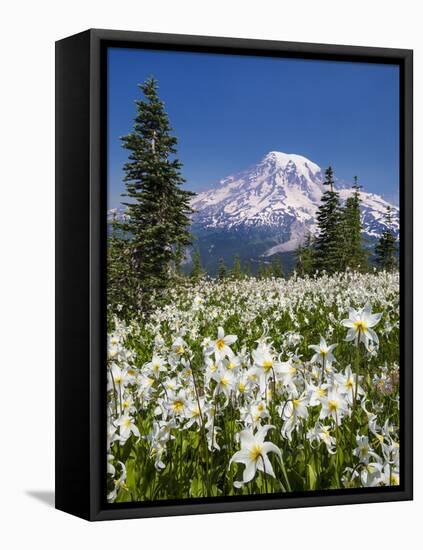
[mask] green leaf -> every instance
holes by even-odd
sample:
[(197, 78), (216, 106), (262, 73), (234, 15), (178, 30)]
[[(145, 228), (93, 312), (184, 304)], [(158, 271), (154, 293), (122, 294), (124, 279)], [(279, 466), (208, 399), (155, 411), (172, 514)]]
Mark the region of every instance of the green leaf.
[(308, 488), (313, 491), (316, 487), (317, 481), (317, 475), (312, 464), (309, 463), (307, 466), (307, 476)]

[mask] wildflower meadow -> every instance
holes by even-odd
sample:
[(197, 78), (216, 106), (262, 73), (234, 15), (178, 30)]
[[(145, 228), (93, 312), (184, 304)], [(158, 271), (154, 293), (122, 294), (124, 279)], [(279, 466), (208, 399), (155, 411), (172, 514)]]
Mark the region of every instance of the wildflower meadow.
[(205, 275), (196, 281), (186, 279), (168, 290), (164, 305), (125, 321), (114, 315), (109, 316), (107, 378), (108, 429), (107, 446), (107, 489), (109, 502), (145, 501), (370, 487), (395, 485), (399, 483), (399, 276), (397, 271), (347, 272), (339, 274), (283, 278), (213, 279)]

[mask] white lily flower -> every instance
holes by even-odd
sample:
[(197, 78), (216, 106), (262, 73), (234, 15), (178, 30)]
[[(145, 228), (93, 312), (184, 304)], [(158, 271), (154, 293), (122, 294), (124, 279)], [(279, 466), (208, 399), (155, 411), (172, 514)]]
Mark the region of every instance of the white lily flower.
[(346, 400), (344, 395), (339, 392), (338, 390), (333, 388), (334, 389), (329, 390), (327, 398), (322, 402), (322, 407), (319, 418), (324, 419), (328, 417), (332, 417), (336, 424), (340, 425), (343, 417), (348, 411), (348, 404)]
[(268, 390), (268, 384), (269, 380), (274, 380), (276, 383), (276, 373), (280, 368), (280, 362), (274, 358), (274, 353), (268, 344), (262, 343), (253, 351), (252, 355), (258, 378), (261, 394)]
[(235, 379), (232, 371), (222, 366), (220, 366), (217, 371), (213, 373), (212, 377), (217, 383), (214, 393), (216, 396), (222, 393), (226, 396), (227, 403), (231, 392), (234, 387)]
[(233, 462), (237, 462), (245, 465), (242, 482), (235, 482), (235, 486), (239, 487), (243, 484), (247, 483), (255, 477), (257, 470), (269, 475), (275, 477), (272, 465), (268, 457), (268, 453), (275, 453), (281, 459), (281, 451), (277, 446), (270, 442), (265, 442), (264, 440), (269, 429), (274, 428), (272, 425), (265, 425), (257, 430), (255, 435), (252, 430), (243, 430), (239, 435), (241, 445), (241, 449), (234, 454), (230, 460), (229, 466)]
[(110, 368), (108, 371), (108, 390), (114, 390), (120, 395), (122, 388), (128, 384), (129, 380), (126, 369), (120, 368), (116, 363), (112, 363)]
[(335, 358), (332, 352), (337, 346), (337, 344), (327, 345), (325, 338), (324, 339), (321, 335), (320, 339), (320, 343), (317, 345), (309, 345), (308, 347), (316, 352), (311, 359), (311, 363), (317, 362), (321, 364), (326, 366), (330, 366), (335, 360)]
[(382, 477), (382, 471), (383, 467), (381, 461), (376, 461), (372, 462), (369, 462), (363, 466), (360, 472), (361, 483), (363, 487), (373, 487), (379, 485)]
[(186, 343), (183, 339), (182, 337), (178, 337), (173, 341), (172, 346), (172, 350), (176, 356), (181, 357), (187, 352), (188, 348), (187, 344)]
[[(334, 377), (336, 383), (338, 384), (340, 392), (344, 394), (346, 399), (350, 405), (353, 405), (354, 397), (356, 393), (356, 374), (353, 374), (350, 366), (348, 365), (345, 370), (344, 374), (340, 373), (336, 373)], [(361, 398), (365, 393), (362, 387), (358, 384), (357, 391), (357, 397)]]
[(326, 446), (327, 450), (330, 454), (334, 454), (336, 451), (335, 445), (336, 443), (336, 439), (330, 435), (331, 428), (324, 425), (319, 422), (317, 422), (314, 428), (309, 430), (306, 435), (307, 439), (311, 442), (318, 442), (322, 441)]
[(222, 360), (226, 357), (233, 358), (234, 354), (230, 347), (234, 343), (238, 340), (236, 335), (225, 335), (223, 327), (218, 327), (218, 332), (217, 339), (213, 343), (213, 351), (215, 355), (216, 361)]
[(378, 346), (379, 340), (377, 334), (372, 328), (378, 323), (382, 315), (381, 313), (371, 314), (371, 306), (369, 302), (360, 310), (356, 310), (352, 308), (349, 309), (349, 318), (341, 321), (341, 324), (349, 329), (345, 341), (354, 341), (356, 345), (361, 342), (363, 343), (366, 349), (370, 350), (372, 342)]
[(127, 440), (130, 436), (132, 434), (139, 438), (140, 434), (135, 422), (134, 418), (125, 413), (126, 414), (121, 415), (116, 422), (116, 424), (119, 428), (120, 438), (121, 438), (120, 442), (122, 446)]
[(185, 410), (187, 402), (186, 396), (186, 392), (183, 390), (179, 390), (178, 392), (174, 392), (170, 391), (167, 397), (168, 400), (166, 405), (168, 410), (176, 417), (181, 417), (185, 415)]
[(281, 432), (282, 436), (291, 440), (291, 435), (293, 431), (299, 424), (301, 419), (306, 419), (308, 416), (308, 409), (309, 399), (307, 394), (305, 391), (301, 396), (292, 399), (277, 408), (284, 422)]
[(120, 474), (119, 478), (113, 480), (114, 484), (113, 490), (107, 495), (107, 501), (112, 502), (115, 500), (120, 489), (128, 490), (126, 483), (126, 478), (127, 474), (125, 465), (119, 460), (118, 464), (121, 470), (121, 474)]
[(155, 378), (159, 378), (161, 372), (166, 372), (166, 362), (164, 358), (159, 355), (153, 355), (151, 362), (147, 363), (145, 366), (152, 374)]
[(378, 456), (371, 447), (367, 436), (363, 436), (357, 435), (356, 438), (357, 443), (357, 447), (353, 450), (353, 454), (358, 457), (361, 463), (367, 464), (371, 458), (379, 458)]

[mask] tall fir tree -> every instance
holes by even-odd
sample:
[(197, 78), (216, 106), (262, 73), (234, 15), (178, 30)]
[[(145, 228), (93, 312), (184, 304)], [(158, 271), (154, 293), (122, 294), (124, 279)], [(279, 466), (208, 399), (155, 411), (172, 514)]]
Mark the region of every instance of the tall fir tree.
[(266, 267), (264, 263), (260, 261), (258, 265), (256, 273), (256, 277), (259, 279), (263, 279), (267, 277)]
[(217, 278), (220, 280), (226, 278), (227, 274), (226, 265), (225, 267), (224, 259), (220, 257), (218, 265)]
[(133, 263), (129, 238), (122, 229), (115, 216), (109, 225), (110, 234), (109, 232), (107, 251), (107, 302), (113, 314), (125, 319), (129, 319), (134, 312), (133, 308), (137, 292), (137, 281), (134, 275)]
[(256, 277), (260, 279), (266, 279), (270, 278), (274, 276), (273, 271), (273, 264), (269, 262), (260, 262), (257, 269), (257, 273)]
[(249, 260), (245, 260), (243, 266), (243, 272), (245, 277), (251, 277), (251, 264)]
[(300, 245), (296, 252), (296, 264), (295, 268), (296, 272), (299, 277), (303, 277), (307, 275), (312, 275), (314, 270), (314, 243), (313, 238), (310, 232), (308, 232), (305, 239), (303, 244)]
[(387, 206), (385, 215), (386, 225), (386, 229), (382, 234), (375, 248), (376, 262), (380, 269), (391, 271), (395, 269), (398, 265), (397, 250), (397, 241), (393, 230), (392, 217), (392, 210), (390, 206)]
[(193, 265), (190, 277), (196, 281), (200, 279), (204, 274), (204, 272), (201, 263), (201, 257), (199, 249), (195, 249), (193, 253), (193, 259), (192, 261)]
[(357, 176), (354, 177), (353, 194), (348, 197), (342, 210), (340, 223), (343, 242), (343, 251), (341, 263), (342, 270), (349, 268), (355, 271), (366, 271), (368, 263), (368, 256), (363, 244), (361, 214), (361, 203), (360, 192), (361, 186), (359, 185)]
[(149, 309), (154, 298), (158, 302), (178, 270), (185, 247), (191, 243), (190, 228), (190, 200), (193, 194), (180, 187), (185, 181), (181, 175), (181, 163), (175, 158), (177, 139), (171, 133), (172, 129), (163, 102), (159, 99), (157, 82), (153, 77), (139, 86), (145, 98), (136, 101), (137, 112), (133, 131), (122, 138), (123, 147), (130, 151), (128, 161), (124, 166), (127, 202), (123, 203), (127, 208), (128, 218), (123, 227), (130, 237), (130, 246), (134, 273), (138, 282), (138, 305), (145, 310)]
[(275, 257), (272, 262), (272, 276), (276, 278), (283, 278), (284, 274), (283, 270), (282, 263), (280, 256), (275, 256)]
[(231, 276), (236, 279), (241, 279), (243, 276), (241, 263), (240, 258), (238, 254), (236, 254), (233, 261), (233, 266), (231, 272)]
[(334, 188), (334, 178), (333, 169), (329, 166), (325, 172), (325, 179), (324, 184), (327, 188), (322, 196), (320, 205), (317, 214), (318, 234), (315, 243), (315, 251), (314, 268), (320, 271), (325, 270), (327, 273), (332, 274), (340, 270), (342, 262), (343, 248), (341, 226), (341, 212), (339, 194)]

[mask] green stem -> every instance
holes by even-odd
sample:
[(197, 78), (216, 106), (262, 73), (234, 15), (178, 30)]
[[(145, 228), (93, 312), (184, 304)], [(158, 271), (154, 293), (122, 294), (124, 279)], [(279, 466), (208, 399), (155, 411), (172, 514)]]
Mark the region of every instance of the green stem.
[[(353, 398), (353, 402), (351, 422), (351, 453), (354, 448), (356, 441), (355, 436), (356, 438), (356, 406), (357, 402), (359, 381), (360, 363), (360, 355), (359, 342), (357, 342), (356, 350), (355, 355), (355, 385)], [(352, 460), (352, 454), (351, 457)]]
[[(280, 459), (280, 463), (283, 475), (285, 480), (286, 486), (289, 492), (292, 492), (292, 489), (290, 485), (288, 476), (285, 468), (284, 461), (282, 455), (281, 455)], [(286, 491), (282, 483), (281, 484), (284, 490), (285, 493)]]
[[(208, 494), (211, 494), (211, 485), (210, 476), (209, 461), (209, 457), (207, 441), (207, 437), (204, 425), (204, 421), (201, 408), (198, 390), (193, 370), (191, 370), (195, 392), (198, 407), (199, 411), (201, 426), (200, 426), (202, 434), (203, 448), (206, 460), (207, 480), (207, 486)], [(203, 484), (203, 491), (204, 489), (204, 482)]]

